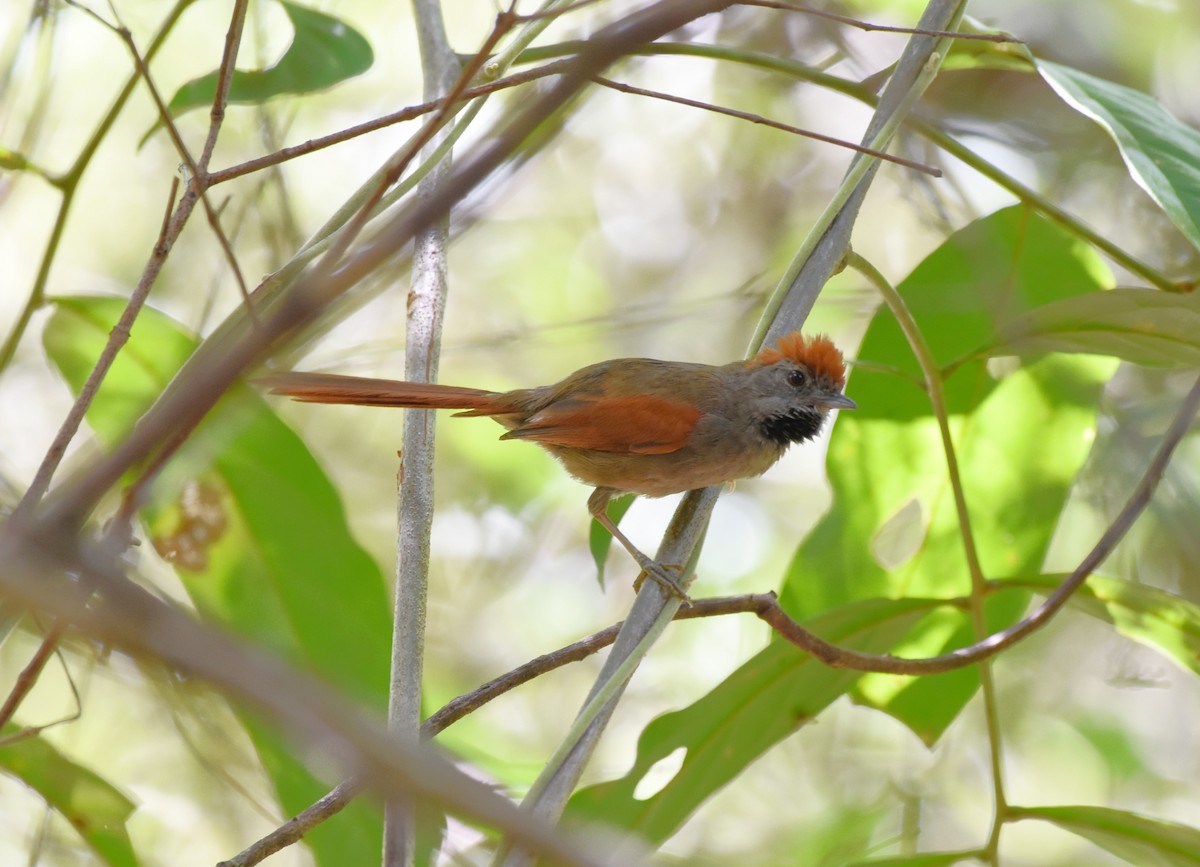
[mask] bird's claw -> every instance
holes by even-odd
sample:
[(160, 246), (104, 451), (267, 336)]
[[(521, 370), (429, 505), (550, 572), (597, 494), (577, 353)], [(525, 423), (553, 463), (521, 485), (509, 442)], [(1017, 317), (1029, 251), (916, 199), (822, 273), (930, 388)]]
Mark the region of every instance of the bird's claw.
[(640, 590), (647, 575), (669, 594), (679, 599), (684, 606), (690, 607), (692, 603), (690, 598), (686, 591), (677, 579), (671, 575), (669, 571), (674, 571), (679, 577), (683, 576), (684, 571), (682, 567), (676, 564), (663, 564), (647, 559), (639, 564), (642, 570), (633, 585), (635, 592)]

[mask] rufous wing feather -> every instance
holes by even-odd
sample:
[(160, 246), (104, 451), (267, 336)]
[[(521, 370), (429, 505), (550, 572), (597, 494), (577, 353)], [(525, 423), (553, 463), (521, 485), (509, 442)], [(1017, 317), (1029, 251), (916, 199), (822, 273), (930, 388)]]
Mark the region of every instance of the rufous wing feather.
[(632, 395), (615, 397), (574, 397), (557, 401), (535, 413), (519, 426), (503, 435), (502, 439), (522, 439), (544, 444), (623, 454), (663, 454), (676, 451), (684, 447), (701, 414), (700, 410), (688, 403), (654, 395)]

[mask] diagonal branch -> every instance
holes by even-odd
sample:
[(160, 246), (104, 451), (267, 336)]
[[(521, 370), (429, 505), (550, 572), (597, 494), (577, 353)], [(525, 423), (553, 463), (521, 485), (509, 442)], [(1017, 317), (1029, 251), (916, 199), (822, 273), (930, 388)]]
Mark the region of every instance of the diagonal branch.
[(936, 178), (942, 177), (941, 170), (876, 149), (813, 131), (797, 127), (756, 114), (663, 92), (638, 87), (598, 76), (593, 80), (598, 84), (623, 93), (648, 97), (696, 108), (766, 126), (786, 132), (837, 146), (915, 170)]
[[(574, 731), (536, 781), (523, 805), (536, 815), (555, 820), (562, 813), (637, 663), (673, 616), (679, 601), (668, 597), (652, 582), (645, 583), (576, 722), (591, 720), (578, 732)], [(857, 155), (838, 193), (801, 248), (765, 310), (751, 347), (752, 353), (765, 340), (799, 328), (827, 279), (841, 267), (857, 213), (880, 163), (870, 157)], [(929, 36), (913, 36), (904, 51), (863, 139), (873, 149), (882, 149), (936, 72), (945, 43)], [(688, 493), (681, 504), (657, 554), (658, 562), (686, 563), (682, 583), (686, 589), (699, 544), (719, 491), (712, 488)], [(954, 25), (961, 17), (966, 0), (931, 0), (920, 22), (920, 28), (941, 31)], [(526, 852), (502, 852), (495, 862), (506, 867), (524, 867), (532, 862)]]

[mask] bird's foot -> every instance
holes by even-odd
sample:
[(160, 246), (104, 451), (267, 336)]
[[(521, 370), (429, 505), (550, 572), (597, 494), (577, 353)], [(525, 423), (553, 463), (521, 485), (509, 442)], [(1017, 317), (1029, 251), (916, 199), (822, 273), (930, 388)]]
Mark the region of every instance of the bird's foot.
[(633, 585), (635, 591), (639, 591), (647, 575), (669, 594), (678, 598), (683, 605), (690, 607), (692, 603), (690, 597), (675, 576), (682, 578), (684, 571), (681, 566), (674, 564), (663, 564), (647, 558), (638, 561), (642, 570)]

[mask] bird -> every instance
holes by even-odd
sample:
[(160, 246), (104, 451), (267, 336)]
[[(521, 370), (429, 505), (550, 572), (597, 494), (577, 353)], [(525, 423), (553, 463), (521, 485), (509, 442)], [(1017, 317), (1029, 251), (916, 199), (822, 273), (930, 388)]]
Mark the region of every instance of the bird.
[(777, 462), (791, 444), (808, 442), (819, 434), (831, 410), (856, 410), (857, 404), (843, 393), (847, 369), (842, 353), (826, 335), (803, 336), (799, 331), (784, 335), (751, 358), (720, 365), (635, 358), (607, 360), (581, 368), (555, 384), (501, 392), (447, 385), (303, 372), (276, 372), (256, 380), (272, 393), (314, 403), (457, 410), (456, 417), (489, 417), (507, 429), (500, 439), (532, 441), (554, 456), (571, 476), (595, 489), (587, 501), (588, 511), (632, 557), (644, 573), (686, 602), (687, 596), (666, 567), (641, 552), (609, 518), (606, 507), (614, 497), (628, 493), (655, 498), (760, 475)]

